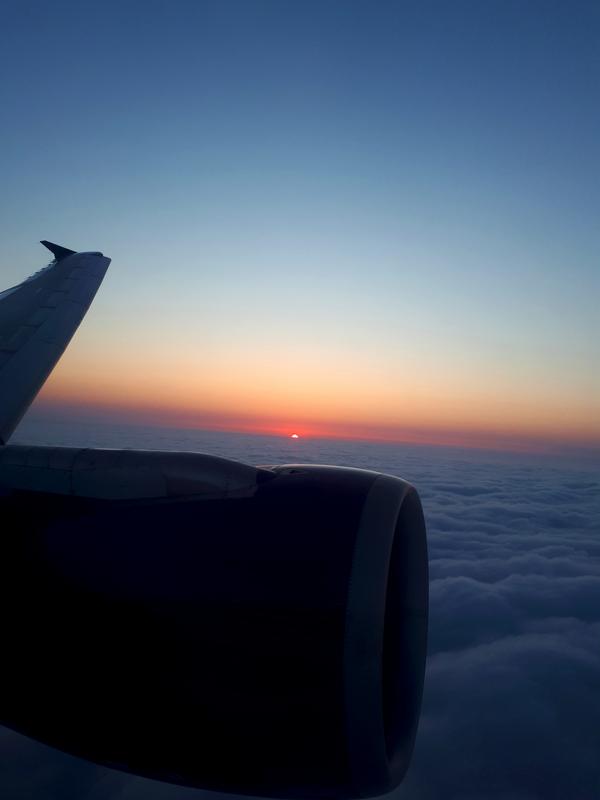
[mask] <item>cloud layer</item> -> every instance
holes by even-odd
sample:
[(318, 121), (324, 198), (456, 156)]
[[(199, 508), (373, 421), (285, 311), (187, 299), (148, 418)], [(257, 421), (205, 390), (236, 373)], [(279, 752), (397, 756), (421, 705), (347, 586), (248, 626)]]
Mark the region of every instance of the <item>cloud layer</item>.
[[(600, 795), (600, 475), (590, 464), (555, 464), (547, 459), (441, 449), (338, 442), (286, 442), (262, 437), (135, 430), (117, 432), (103, 429), (71, 431), (67, 440), (55, 429), (38, 443), (197, 449), (258, 463), (325, 462), (372, 468), (408, 477), (421, 491), (428, 524), (431, 578), (431, 618), (429, 654), (423, 712), (412, 766), (394, 800), (596, 800)], [(97, 800), (191, 800), (207, 794), (134, 778), (87, 764), (0, 729), (2, 795), (13, 800), (82, 798)], [(31, 444), (35, 437), (22, 435)]]
[(600, 496), (597, 472), (562, 468), (550, 463), (481, 462), (453, 463), (454, 480), (423, 479), (424, 500), (428, 513), (431, 571), (431, 631), (425, 702), (414, 763), (397, 797), (412, 800), (434, 798), (489, 799), (600, 798)]

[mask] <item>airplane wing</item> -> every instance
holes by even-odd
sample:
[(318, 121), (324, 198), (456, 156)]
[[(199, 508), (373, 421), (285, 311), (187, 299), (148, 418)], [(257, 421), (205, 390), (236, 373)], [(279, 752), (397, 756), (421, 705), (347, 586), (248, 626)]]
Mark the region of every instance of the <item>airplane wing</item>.
[(22, 283), (0, 293), (0, 445), (5, 444), (66, 348), (86, 313), (102, 281), (111, 260), (96, 252), (79, 253), (46, 241), (41, 242), (54, 254), (54, 260)]
[[(427, 650), (428, 566), (425, 523), (417, 491), (399, 478), (365, 470), (301, 464), (259, 467), (198, 453), (105, 450), (7, 445), (0, 448), (0, 626), (3, 648), (0, 687), (0, 723), (69, 753), (131, 773), (196, 788), (256, 797), (354, 800), (387, 794), (400, 783), (411, 759), (419, 717)], [(77, 253), (46, 242), (55, 259), (21, 285), (0, 293), (0, 444), (4, 444), (66, 347), (89, 307), (110, 262), (101, 253)]]

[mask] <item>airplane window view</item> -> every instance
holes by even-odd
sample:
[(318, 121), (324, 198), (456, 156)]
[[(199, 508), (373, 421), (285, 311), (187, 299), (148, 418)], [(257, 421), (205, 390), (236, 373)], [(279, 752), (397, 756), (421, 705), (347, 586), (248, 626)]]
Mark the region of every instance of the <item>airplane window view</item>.
[(398, 0), (33, 0), (0, 4), (2, 227), (0, 262), (0, 507), (2, 514), (2, 688), (0, 692), (0, 797), (10, 800), (209, 800), (232, 797), (350, 800), (385, 796), (400, 800), (592, 800), (600, 798), (600, 307), (600, 7), (597, 3), (501, 0), (417, 3)]

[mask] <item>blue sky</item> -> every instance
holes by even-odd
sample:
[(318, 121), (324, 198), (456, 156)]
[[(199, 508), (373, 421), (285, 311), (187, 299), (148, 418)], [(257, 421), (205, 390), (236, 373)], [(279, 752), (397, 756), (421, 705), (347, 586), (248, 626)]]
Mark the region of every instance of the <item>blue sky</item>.
[[(352, 408), (342, 404), (336, 415), (352, 424), (463, 429), (472, 421), (480, 429), (527, 432), (541, 418), (539, 437), (554, 429), (567, 436), (598, 438), (598, 276), (600, 185), (600, 9), (596, 3), (510, 2), (403, 3), (307, 2), (6, 2), (2, 7), (0, 108), (2, 275), (9, 286), (43, 262), (36, 240), (47, 237), (77, 249), (103, 249), (115, 262), (90, 317), (53, 379), (55, 397), (82, 400), (72, 387), (75, 372), (97, 396), (118, 356), (121, 375), (144, 353), (152, 353), (157, 382), (170, 383), (170, 355), (184, 343), (192, 353), (208, 352), (239, 379), (206, 387), (207, 407), (230, 403), (232, 415), (263, 400), (253, 394), (243, 363), (265, 382), (269, 367), (293, 388), (299, 367), (304, 385), (315, 389), (305, 402), (309, 418), (335, 413), (319, 393), (326, 370), (345, 373), (323, 393), (357, 396)], [(267, 415), (296, 420), (300, 414), (283, 389), (275, 387)], [(213, 373), (213, 364), (191, 355), (178, 371)], [(171, 403), (201, 404), (196, 387), (181, 388)], [(132, 399), (154, 391), (154, 385), (137, 382), (122, 389)], [(118, 406), (120, 377), (105, 398)], [(359, 388), (368, 383), (382, 388), (363, 400)], [(405, 398), (403, 384), (420, 387)], [(442, 404), (456, 410), (434, 417)], [(414, 411), (429, 404), (428, 416)]]

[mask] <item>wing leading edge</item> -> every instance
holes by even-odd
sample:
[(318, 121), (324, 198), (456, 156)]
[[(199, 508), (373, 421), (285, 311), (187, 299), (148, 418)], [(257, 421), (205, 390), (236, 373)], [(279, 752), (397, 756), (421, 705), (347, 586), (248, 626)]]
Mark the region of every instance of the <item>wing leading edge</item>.
[(100, 253), (85, 252), (79, 253), (49, 242), (42, 241), (55, 257), (53, 261), (20, 284), (0, 293), (0, 444), (5, 444), (66, 348), (86, 313), (102, 281), (111, 261)]

